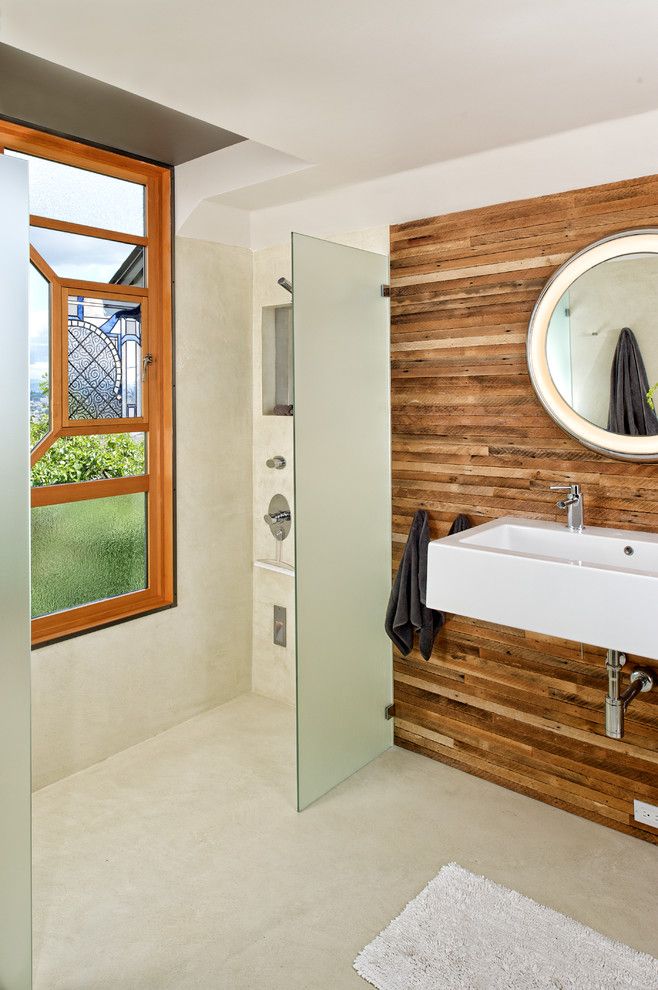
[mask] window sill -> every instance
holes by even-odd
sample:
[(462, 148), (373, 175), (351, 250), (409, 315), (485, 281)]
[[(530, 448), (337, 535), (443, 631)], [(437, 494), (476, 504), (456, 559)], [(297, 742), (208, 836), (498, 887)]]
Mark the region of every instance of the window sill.
[(32, 649), (38, 648), (101, 629), (113, 625), (176, 606), (175, 596), (157, 595), (150, 591), (146, 590), (37, 618), (32, 620)]

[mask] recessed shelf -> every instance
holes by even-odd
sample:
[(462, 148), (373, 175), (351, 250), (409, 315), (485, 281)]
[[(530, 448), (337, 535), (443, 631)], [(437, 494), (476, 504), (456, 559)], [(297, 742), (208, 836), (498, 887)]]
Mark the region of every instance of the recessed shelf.
[(264, 559), (259, 559), (254, 562), (254, 566), (263, 569), (293, 577), (295, 573), (295, 570), (293, 565), (287, 563)]
[(284, 306), (264, 307), (262, 312), (262, 415), (292, 416), (292, 308), (289, 304)]

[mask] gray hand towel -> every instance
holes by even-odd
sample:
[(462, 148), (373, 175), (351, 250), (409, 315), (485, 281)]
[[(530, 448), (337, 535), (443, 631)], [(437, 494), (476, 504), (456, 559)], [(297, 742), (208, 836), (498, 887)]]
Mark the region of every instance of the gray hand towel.
[[(417, 510), (413, 518), (408, 537), (391, 593), (386, 613), (385, 626), (386, 632), (403, 656), (407, 656), (413, 647), (414, 633), (419, 632), (419, 649), (425, 661), (430, 659), (436, 635), (445, 622), (445, 613), (426, 608), (427, 569), (427, 555), (429, 539), (429, 520), (426, 510)], [(467, 516), (459, 515), (452, 524), (450, 534), (463, 531), (471, 527)]]
[(648, 403), (646, 396), (649, 386), (644, 363), (637, 339), (630, 328), (626, 327), (621, 330), (613, 358), (611, 370), (609, 412), (607, 429), (611, 432), (628, 436), (653, 436), (658, 434), (658, 419)]

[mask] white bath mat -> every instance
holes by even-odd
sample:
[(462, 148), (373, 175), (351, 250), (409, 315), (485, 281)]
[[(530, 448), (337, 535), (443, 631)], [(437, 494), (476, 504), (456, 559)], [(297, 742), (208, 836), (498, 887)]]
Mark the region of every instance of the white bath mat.
[(516, 892), (506, 889), (453, 863), (446, 866), (380, 935), (359, 954), (354, 964), (357, 973), (378, 990), (658, 990), (658, 960), (612, 940), (579, 923)]

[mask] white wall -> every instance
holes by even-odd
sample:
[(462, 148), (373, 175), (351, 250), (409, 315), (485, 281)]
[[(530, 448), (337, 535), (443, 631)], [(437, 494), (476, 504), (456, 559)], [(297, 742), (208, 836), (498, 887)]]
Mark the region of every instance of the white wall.
[(34, 783), (38, 787), (81, 769), (251, 688), (251, 543), (252, 539), (251, 416), (251, 298), (252, 256), (249, 250), (181, 238), (176, 240), (176, 394), (178, 607), (33, 651), (33, 707)]
[(324, 237), (340, 230), (366, 228), (400, 222), (654, 173), (658, 170), (658, 110), (553, 135), (391, 175), (378, 179), (338, 189), (322, 196), (254, 212), (251, 219), (251, 245), (255, 249), (281, 241), (292, 229)]
[(335, 236), (339, 231), (367, 229), (462, 210), (624, 179), (658, 172), (658, 110), (558, 133), (550, 136), (400, 172), (369, 181), (341, 186), (323, 194), (256, 210), (236, 209), (231, 196), (223, 203), (224, 175), (218, 176), (216, 198), (201, 204), (190, 221), (189, 234), (221, 242), (247, 245), (257, 250), (286, 241), (292, 230), (323, 237)]

